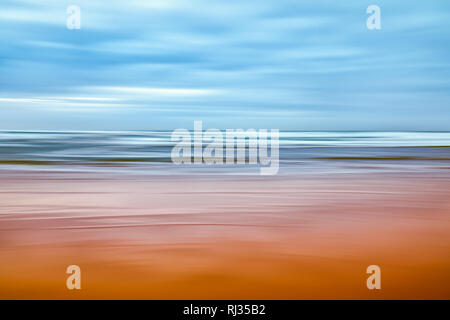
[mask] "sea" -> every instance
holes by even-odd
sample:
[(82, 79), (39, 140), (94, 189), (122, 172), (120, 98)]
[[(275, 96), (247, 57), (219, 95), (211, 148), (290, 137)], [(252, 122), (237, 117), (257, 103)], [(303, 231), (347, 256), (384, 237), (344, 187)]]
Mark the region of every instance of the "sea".
[[(236, 175), (260, 174), (259, 167), (263, 164), (183, 164), (179, 165), (172, 162), (171, 153), (174, 147), (179, 141), (172, 141), (171, 136), (173, 131), (152, 131), (0, 131), (0, 174), (11, 170), (30, 171), (54, 171), (105, 172), (158, 175), (191, 174), (227, 174)], [(437, 172), (450, 169), (450, 132), (374, 132), (354, 131), (322, 132), (281, 131), (279, 135), (279, 169), (276, 175), (303, 174), (312, 173), (355, 172), (368, 171), (375, 172), (406, 172), (410, 171)]]

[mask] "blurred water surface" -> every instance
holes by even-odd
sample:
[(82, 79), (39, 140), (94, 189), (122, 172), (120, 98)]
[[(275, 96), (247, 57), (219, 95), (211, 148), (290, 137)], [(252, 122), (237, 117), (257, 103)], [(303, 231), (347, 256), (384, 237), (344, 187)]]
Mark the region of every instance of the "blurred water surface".
[[(131, 172), (136, 169), (143, 170), (156, 174), (173, 173), (174, 170), (195, 170), (205, 173), (230, 172), (230, 166), (213, 166), (201, 165), (192, 166), (184, 165), (180, 167), (173, 164), (170, 157), (171, 151), (177, 141), (171, 141), (171, 131), (113, 131), (109, 132), (93, 131), (86, 132), (38, 131), (0, 131), (0, 168), (5, 169), (73, 170), (106, 171), (122, 171)], [(280, 132), (280, 173), (290, 173), (297, 170), (307, 171), (334, 170), (367, 170), (376, 169), (429, 170), (450, 168), (450, 132), (294, 132)], [(240, 168), (238, 172), (244, 173), (250, 171)], [(252, 166), (246, 165), (247, 170)]]

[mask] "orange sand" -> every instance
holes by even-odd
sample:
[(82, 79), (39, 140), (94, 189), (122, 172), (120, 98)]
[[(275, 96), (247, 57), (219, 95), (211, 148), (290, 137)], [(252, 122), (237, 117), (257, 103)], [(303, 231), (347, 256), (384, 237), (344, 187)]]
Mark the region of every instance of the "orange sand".
[[(80, 176), (57, 174), (42, 174), (0, 177), (0, 298), (5, 299), (117, 299), (354, 299), (450, 299), (450, 174), (443, 170), (441, 175), (422, 174), (398, 175), (301, 175), (290, 177), (236, 177), (186, 176), (180, 177)], [(65, 286), (67, 265), (78, 264), (82, 271), (82, 291), (68, 291)], [(381, 266), (381, 290), (371, 291), (366, 288), (366, 267), (372, 264)]]

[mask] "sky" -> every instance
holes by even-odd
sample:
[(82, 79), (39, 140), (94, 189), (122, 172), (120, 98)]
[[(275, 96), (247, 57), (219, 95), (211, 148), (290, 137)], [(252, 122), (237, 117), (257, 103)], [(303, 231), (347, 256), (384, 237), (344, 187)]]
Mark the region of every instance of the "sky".
[[(270, 0), (112, 0), (108, 1), (80, 0), (0, 0), (0, 130), (139, 130), (192, 128), (195, 120), (202, 120), (204, 128), (243, 128), (318, 131), (351, 130), (412, 131), (442, 131), (450, 129), (450, 4), (448, 0), (407, 1), (379, 0)], [(381, 30), (369, 30), (366, 25), (368, 5), (379, 5), (381, 12)], [(67, 9), (72, 4), (81, 9), (80, 29), (67, 29)]]

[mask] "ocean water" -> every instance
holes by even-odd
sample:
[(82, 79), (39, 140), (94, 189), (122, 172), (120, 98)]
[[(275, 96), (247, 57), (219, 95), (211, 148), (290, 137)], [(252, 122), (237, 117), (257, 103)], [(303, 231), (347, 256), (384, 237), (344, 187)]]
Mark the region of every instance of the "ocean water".
[[(172, 131), (113, 131), (109, 132), (91, 131), (87, 132), (39, 131), (0, 131), (0, 170), (52, 170), (134, 172), (153, 174), (171, 174), (183, 172), (240, 174), (257, 173), (259, 165), (209, 165), (205, 164), (195, 165), (177, 165), (171, 162), (171, 149), (179, 142), (171, 140)], [(318, 172), (368, 170), (406, 171), (411, 170), (448, 170), (450, 166), (450, 132), (301, 132), (285, 131), (280, 133), (279, 147), (280, 151), (279, 174), (298, 172)]]

